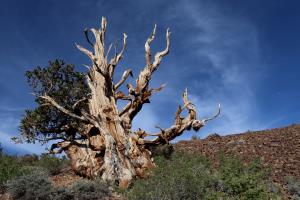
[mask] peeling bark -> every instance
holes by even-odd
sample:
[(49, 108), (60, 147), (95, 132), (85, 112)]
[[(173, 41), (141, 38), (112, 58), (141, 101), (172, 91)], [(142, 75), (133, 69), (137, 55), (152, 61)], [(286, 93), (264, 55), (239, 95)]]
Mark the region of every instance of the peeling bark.
[[(115, 84), (113, 80), (114, 71), (119, 62), (122, 58), (126, 47), (126, 41), (127, 35), (123, 33), (123, 46), (120, 52), (118, 53), (108, 61), (108, 56), (110, 48), (105, 53), (105, 45), (106, 19), (102, 18), (100, 30), (90, 29), (96, 39), (94, 45), (89, 38), (87, 29), (84, 31), (87, 42), (92, 46), (93, 52), (81, 46), (76, 44), (78, 49), (90, 58), (92, 66), (87, 66), (88, 70), (86, 80), (91, 92), (90, 96), (80, 100), (73, 105), (73, 108), (82, 101), (87, 101), (88, 105), (88, 111), (84, 110), (76, 114), (59, 105), (56, 101), (46, 94), (40, 96), (45, 102), (52, 105), (62, 112), (78, 120), (82, 120), (85, 124), (81, 129), (76, 131), (83, 137), (80, 139), (66, 140), (53, 145), (51, 149), (51, 153), (59, 153), (65, 151), (67, 155), (70, 159), (73, 170), (80, 175), (92, 178), (99, 176), (104, 180), (115, 183), (118, 183), (120, 187), (127, 187), (135, 176), (145, 176), (146, 170), (155, 167), (150, 149), (154, 146), (165, 144), (181, 134), (186, 130), (190, 130), (192, 128), (197, 131), (204, 126), (207, 121), (217, 117), (220, 113), (220, 106), (216, 115), (211, 118), (200, 120), (197, 119), (195, 106), (188, 99), (187, 89), (183, 94), (183, 107), (179, 106), (176, 115), (174, 124), (169, 128), (164, 129), (160, 128), (160, 132), (154, 134), (150, 134), (140, 129), (134, 133), (131, 129), (133, 119), (142, 108), (145, 103), (149, 103), (149, 99), (154, 92), (159, 92), (164, 86), (154, 89), (149, 88), (149, 83), (153, 74), (158, 68), (163, 58), (168, 54), (170, 46), (170, 33), (167, 29), (166, 36), (166, 49), (156, 53), (152, 62), (150, 44), (155, 39), (156, 29), (156, 24), (152, 33), (145, 43), (145, 51), (146, 65), (140, 73), (135, 81), (136, 85), (127, 84), (128, 92), (126, 93), (119, 90), (120, 86), (125, 83), (128, 77), (133, 74), (130, 69), (125, 71), (121, 79)], [(117, 109), (116, 100), (124, 100), (129, 101), (127, 105), (120, 110)], [(181, 114), (184, 109), (188, 109), (188, 115), (181, 118)], [(146, 136), (155, 136), (156, 138), (152, 140), (147, 140)]]

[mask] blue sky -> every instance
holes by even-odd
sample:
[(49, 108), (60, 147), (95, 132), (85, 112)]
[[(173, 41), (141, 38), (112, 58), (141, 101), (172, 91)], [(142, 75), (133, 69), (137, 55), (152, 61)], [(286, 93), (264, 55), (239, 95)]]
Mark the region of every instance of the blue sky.
[[(153, 51), (161, 50), (165, 44), (165, 31), (169, 27), (171, 31), (171, 51), (163, 61), (160, 68), (153, 77), (152, 86), (158, 86), (162, 83), (167, 83), (167, 87), (161, 92), (152, 96), (151, 104), (147, 104), (134, 122), (134, 128), (140, 127), (150, 132), (157, 131), (154, 126), (168, 127), (172, 124), (177, 106), (181, 101), (181, 94), (185, 87), (189, 88), (190, 98), (197, 106), (199, 118), (208, 116), (215, 112), (217, 103), (222, 103), (222, 113), (219, 118), (211, 122), (198, 133), (201, 138), (211, 133), (226, 134), (284, 126), (300, 121), (299, 103), (300, 99), (300, 2), (291, 0), (254, 0), (248, 1), (226, 0), (202, 0), (130, 1), (114, 0), (110, 1), (48, 0), (39, 1), (35, 0), (18, 1), (14, 0), (0, 0), (0, 23), (1, 27), (0, 38), (1, 49), (0, 58), (0, 141), (6, 150), (18, 153), (22, 152), (37, 153), (43, 152), (46, 146), (34, 145), (15, 145), (10, 142), (10, 137), (18, 134), (18, 124), (26, 108), (31, 108), (35, 106), (24, 76), (25, 71), (32, 69), (36, 66), (46, 66), (48, 61), (59, 58), (76, 65), (78, 70), (84, 70), (83, 64), (89, 64), (89, 60), (75, 48), (75, 42), (87, 47), (82, 31), (86, 27), (99, 27), (102, 15), (108, 18), (107, 42), (121, 40), (123, 31), (128, 35), (128, 46), (123, 60), (118, 68), (117, 78), (126, 68), (133, 68), (135, 77), (144, 65), (144, 43), (155, 23), (158, 25), (157, 36), (153, 44)], [(195, 132), (187, 132), (176, 140), (190, 138)]]

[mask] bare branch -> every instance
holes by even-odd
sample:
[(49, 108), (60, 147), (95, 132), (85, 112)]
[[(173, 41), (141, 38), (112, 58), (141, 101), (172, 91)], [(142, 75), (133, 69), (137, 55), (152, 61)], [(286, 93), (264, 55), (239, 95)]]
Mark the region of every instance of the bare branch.
[(84, 96), (83, 98), (77, 101), (73, 104), (72, 109), (75, 109), (78, 104), (82, 102), (87, 100), (86, 96), (85, 98)]
[(123, 54), (126, 48), (127, 44), (126, 40), (127, 38), (127, 37), (126, 33), (123, 33), (123, 46), (121, 50), (117, 55), (115, 59), (115, 65), (118, 63), (123, 56)]
[(215, 115), (209, 118), (205, 119), (202, 120), (205, 122), (212, 120), (216, 118), (220, 115), (221, 109), (221, 105), (219, 102), (218, 107), (218, 109)]
[[(70, 141), (62, 141), (64, 142), (59, 142), (51, 145), (51, 147), (49, 151), (50, 154), (59, 154), (63, 152), (65, 150), (63, 149), (67, 147), (72, 144), (71, 143)], [(59, 150), (56, 150), (57, 149)]]
[(158, 92), (162, 90), (166, 85), (167, 84), (162, 84), (159, 88), (151, 89), (150, 90), (151, 93), (156, 92)]
[(127, 36), (124, 32), (123, 34), (123, 46), (120, 52), (117, 54), (111, 59), (109, 64), (110, 76), (112, 76), (114, 72), (115, 68), (119, 62), (122, 58), (127, 45), (127, 40), (126, 42)]
[(147, 66), (151, 65), (152, 61), (151, 63), (151, 52), (150, 45), (153, 40), (154, 40), (156, 32), (156, 25), (155, 23), (154, 28), (151, 35), (150, 36), (147, 40), (145, 44), (145, 49), (146, 53), (145, 58), (146, 56), (146, 62)]
[(136, 95), (136, 92), (133, 87), (129, 82), (128, 84), (126, 84), (127, 89), (128, 87), (128, 93), (131, 95)]
[(85, 37), (88, 43), (93, 47), (94, 47), (94, 45), (90, 40), (88, 34), (88, 30), (86, 27), (84, 30)]
[(170, 33), (168, 28), (166, 34), (166, 46), (165, 50), (164, 50), (160, 52), (156, 53), (154, 62), (153, 63), (153, 68), (154, 68), (158, 67), (161, 61), (162, 57), (163, 57), (169, 53), (170, 41), (170, 37), (171, 31)]
[(85, 64), (82, 65), (85, 67), (90, 71), (91, 69), (91, 67)]
[(187, 88), (186, 88), (182, 96), (182, 97), (184, 104), (183, 108), (181, 109), (185, 109), (186, 108), (188, 110), (189, 114), (189, 118), (185, 119), (186, 121), (191, 120), (195, 120), (196, 118), (196, 111), (195, 107), (188, 99), (188, 93)]
[(103, 41), (101, 41), (103, 45), (104, 48), (104, 42), (106, 29), (107, 25), (107, 21), (105, 17), (102, 17), (101, 22), (101, 34), (102, 32), (101, 36), (101, 40)]
[(130, 97), (125, 95), (123, 92), (119, 91), (114, 94), (114, 97), (117, 101), (117, 99), (128, 100), (132, 101), (132, 97), (131, 99)]
[(95, 125), (96, 124), (97, 124), (96, 120), (95, 120), (94, 116), (93, 116), (82, 110), (81, 113), (83, 115), (84, 119), (86, 119), (90, 122)]
[(156, 30), (156, 25), (155, 25), (151, 35), (147, 40), (145, 44), (146, 58), (147, 64), (144, 68), (140, 73), (136, 81), (136, 88), (130, 87), (132, 85), (128, 85), (129, 94), (136, 96), (133, 102), (127, 104), (119, 113), (119, 116), (126, 115), (130, 122), (136, 114), (140, 111), (144, 103), (149, 103), (149, 98), (153, 92), (156, 92), (161, 90), (164, 86), (163, 84), (160, 88), (148, 90), (149, 81), (151, 80), (151, 77), (154, 71), (156, 71), (163, 57), (168, 54), (170, 45), (170, 34), (169, 29), (167, 29), (166, 36), (166, 47), (163, 51), (156, 53), (154, 62), (155, 63), (151, 64), (151, 56), (150, 45), (153, 40), (155, 36)]
[[(100, 39), (100, 38), (98, 38), (99, 37), (99, 31), (96, 29), (95, 28), (92, 28), (90, 30), (93, 34), (96, 40), (96, 43), (97, 43), (97, 38)], [(99, 41), (101, 41), (99, 40)]]
[(96, 66), (100, 73), (106, 73), (107, 62), (105, 58), (104, 45), (104, 40), (106, 28), (106, 19), (103, 17), (102, 16), (101, 26), (100, 30), (99, 30), (92, 28), (90, 30), (94, 35), (95, 39), (94, 48), (94, 57), (93, 64)]
[(72, 117), (77, 119), (86, 121), (86, 120), (83, 116), (79, 116), (75, 114), (61, 106), (53, 99), (49, 96), (45, 94), (46, 95), (39, 96), (39, 98), (41, 98), (49, 102), (50, 103), (59, 110), (64, 113)]
[[(137, 80), (136, 81), (137, 84), (136, 89), (137, 92), (142, 92), (146, 91), (150, 80), (153, 73), (158, 69), (159, 65), (161, 62), (162, 58), (168, 54), (170, 45), (170, 34), (169, 29), (167, 29), (166, 36), (166, 46), (165, 50), (156, 53), (155, 58), (153, 63), (151, 63), (151, 59), (150, 44), (154, 38), (154, 36), (152, 37), (150, 36), (147, 41), (145, 45), (146, 55), (145, 55), (147, 63), (147, 64), (144, 68), (140, 73)], [(154, 33), (155, 35), (156, 28), (157, 27), (155, 27), (152, 34)]]
[(93, 53), (81, 46), (75, 43), (76, 47), (82, 52), (90, 58), (93, 63), (95, 62), (95, 58), (93, 54)]
[(121, 116), (125, 114), (127, 111), (128, 113), (129, 108), (130, 109), (132, 102), (129, 102), (126, 106), (122, 108), (123, 109), (119, 112), (119, 116)]
[(40, 106), (51, 106), (53, 104), (47, 103), (42, 103), (44, 104), (40, 104)]
[[(207, 121), (214, 119), (220, 114), (220, 105), (219, 103), (219, 108), (217, 113), (212, 117), (207, 119), (199, 120), (196, 119), (196, 110), (194, 106), (188, 99), (188, 93), (186, 88), (182, 96), (182, 97), (184, 104), (183, 108), (180, 105), (176, 113), (175, 122), (170, 128), (164, 129), (161, 128), (157, 126), (156, 127), (160, 129), (160, 133), (156, 133), (157, 137), (156, 139), (152, 140), (145, 140), (145, 139), (141, 141), (141, 144), (154, 145), (161, 144), (165, 144), (172, 140), (176, 137), (182, 134), (185, 130), (189, 130), (192, 128), (196, 131), (197, 131), (202, 127), (204, 126)], [(188, 111), (188, 115), (183, 118), (180, 116), (181, 112), (185, 109), (189, 110)]]
[(89, 88), (92, 92), (94, 91), (94, 87), (93, 83), (92, 83), (94, 79), (94, 74), (93, 76), (94, 71), (92, 70), (89, 72), (88, 72), (86, 76), (87, 84)]
[[(84, 31), (84, 34), (87, 41), (93, 48), (94, 52), (92, 54), (92, 52), (77, 44), (76, 45), (78, 49), (89, 57), (92, 62), (95, 69), (104, 76), (107, 72), (107, 60), (104, 54), (104, 40), (106, 28), (106, 19), (102, 16), (101, 27), (99, 30), (93, 28), (89, 30), (93, 33), (93, 34), (95, 38), (95, 43), (93, 44), (90, 39), (88, 34), (88, 30), (87, 27)], [(90, 70), (93, 68), (89, 67), (88, 69)]]
[(107, 51), (106, 55), (105, 59), (106, 58), (107, 61), (108, 59), (108, 57), (111, 49), (113, 45), (113, 43), (111, 43)]
[(133, 70), (129, 69), (125, 71), (122, 76), (120, 80), (116, 85), (115, 83), (114, 89), (116, 90), (125, 82), (129, 75), (132, 77), (133, 77), (132, 71)]
[(150, 103), (149, 99), (153, 92), (158, 92), (162, 90), (165, 86), (167, 84), (162, 84), (159, 88), (151, 89), (142, 93), (137, 93), (137, 90), (134, 90), (133, 86), (130, 84), (125, 85), (127, 86), (129, 95), (126, 97), (131, 97), (130, 99), (128, 98), (124, 99), (127, 100), (132, 100), (119, 112), (119, 116), (123, 116), (128, 117), (130, 121), (134, 118), (135, 115), (139, 112), (142, 107), (143, 104), (146, 103)]

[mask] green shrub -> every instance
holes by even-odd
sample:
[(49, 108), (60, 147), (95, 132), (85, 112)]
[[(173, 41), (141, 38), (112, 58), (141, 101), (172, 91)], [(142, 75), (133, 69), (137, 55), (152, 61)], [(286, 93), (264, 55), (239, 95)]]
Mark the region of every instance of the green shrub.
[(52, 191), (52, 188), (51, 183), (48, 179), (48, 174), (40, 170), (36, 170), (31, 173), (32, 174), (22, 176), (17, 178), (13, 180), (8, 181), (7, 186), (7, 190), (10, 194), (14, 200), (46, 200), (50, 199), (50, 195)]
[(296, 178), (291, 177), (287, 177), (285, 178), (286, 186), (289, 192), (293, 197), (293, 198), (298, 200), (298, 199), (300, 200), (300, 181), (296, 180)]
[(71, 187), (71, 192), (73, 196), (74, 199), (87, 200), (96, 200), (107, 199), (110, 195), (111, 197), (111, 191), (109, 188), (105, 183), (98, 179), (97, 179), (93, 181), (86, 180), (82, 180), (74, 184), (72, 188)]
[(0, 155), (0, 194), (5, 192), (5, 183), (9, 180), (13, 178), (21, 176), (29, 172), (26, 170), (26, 168), (22, 166), (16, 157), (8, 156), (1, 152)]
[(40, 160), (37, 155), (25, 155), (20, 157), (14, 156), (10, 156), (3, 153), (2, 149), (0, 144), (0, 194), (5, 192), (6, 189), (5, 184), (7, 181), (30, 173), (38, 168), (42, 167), (43, 168), (51, 175), (55, 175), (59, 173), (63, 167), (64, 167), (68, 164), (68, 160), (64, 157), (65, 158), (57, 158), (53, 156), (46, 154), (42, 154), (40, 158)]
[(89, 180), (81, 180), (77, 182), (70, 188), (52, 188), (51, 196), (51, 200), (96, 200), (109, 199), (110, 196), (111, 198), (112, 193), (107, 184), (106, 184), (99, 179), (97, 179), (93, 181)]
[(199, 141), (200, 139), (200, 137), (196, 135), (193, 135), (191, 138), (191, 140), (195, 141)]
[(226, 158), (221, 155), (220, 164), (219, 176), (224, 183), (224, 192), (230, 196), (234, 196), (240, 199), (268, 199), (269, 196), (267, 183), (265, 181), (267, 178), (267, 173), (261, 167), (259, 160), (254, 161), (248, 165), (243, 165), (237, 157)]
[(144, 180), (141, 179), (134, 182), (132, 186), (129, 190), (123, 192), (128, 199), (147, 199), (151, 200), (158, 199), (170, 199), (174, 200), (191, 199), (266, 199), (275, 198), (276, 195), (269, 192), (265, 181), (266, 177), (265, 173), (261, 168), (259, 162), (255, 162), (249, 165), (242, 165), (238, 159), (234, 158), (221, 158), (221, 167), (217, 170), (213, 170), (210, 165), (207, 159), (199, 155), (174, 153), (170, 160), (167, 160), (161, 156), (155, 158), (158, 167), (151, 171), (150, 177)]
[(150, 150), (153, 156), (162, 156), (167, 159), (169, 159), (174, 151), (174, 148), (172, 144), (166, 144), (164, 145), (156, 146), (151, 148)]
[(211, 189), (213, 185), (215, 185), (216, 181), (215, 177), (211, 175), (208, 162), (205, 158), (199, 156), (195, 156), (187, 154), (181, 154), (175, 153), (171, 158), (171, 160), (167, 160), (162, 157), (156, 157), (155, 160), (158, 166), (158, 167), (151, 171), (152, 175), (148, 178), (144, 180), (137, 180), (129, 191), (125, 191), (125, 195), (130, 199), (150, 199), (148, 200), (157, 199), (172, 199), (176, 200), (187, 199), (203, 199), (206, 197), (211, 197), (211, 199), (217, 198), (219, 196), (218, 192), (213, 192)]
[(18, 158), (21, 164), (22, 162), (22, 165), (30, 165), (28, 166), (36, 165), (36, 164), (39, 160), (39, 159), (38, 155), (34, 154), (27, 154)]
[(40, 157), (39, 161), (38, 161), (37, 165), (44, 168), (48, 171), (50, 175), (54, 175), (59, 174), (64, 167), (68, 164), (68, 160), (64, 157), (65, 158), (58, 158), (53, 155), (47, 154), (42, 154)]
[(49, 174), (42, 169), (36, 168), (31, 174), (22, 176), (10, 181), (6, 184), (7, 190), (11, 196), (15, 200), (77, 200), (95, 200), (108, 199), (112, 193), (108, 186), (100, 180), (91, 181), (89, 180), (83, 180), (76, 183), (70, 188), (54, 187), (51, 183), (49, 179)]
[(68, 188), (64, 188), (60, 187), (61, 188), (53, 188), (50, 197), (51, 195), (50, 199), (53, 200), (72, 200), (74, 199), (74, 195), (72, 193)]

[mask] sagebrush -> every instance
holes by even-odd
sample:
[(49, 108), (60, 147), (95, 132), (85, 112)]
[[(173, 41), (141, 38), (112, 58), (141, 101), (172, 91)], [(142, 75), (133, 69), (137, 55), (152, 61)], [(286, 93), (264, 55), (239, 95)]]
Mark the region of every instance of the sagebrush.
[(160, 199), (170, 199), (174, 200), (191, 199), (265, 199), (275, 198), (279, 195), (268, 190), (267, 172), (262, 169), (259, 162), (252, 162), (251, 164), (247, 165), (242, 164), (237, 158), (228, 158), (222, 157), (222, 163), (220, 167), (216, 169), (212, 168), (209, 160), (202, 156), (189, 154), (175, 153), (170, 159), (166, 159), (161, 156), (156, 158), (156, 162), (158, 166), (147, 179), (140, 179), (134, 182), (130, 190), (123, 191), (125, 195), (129, 199), (149, 200)]

